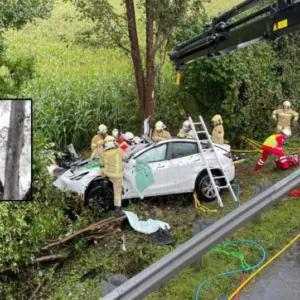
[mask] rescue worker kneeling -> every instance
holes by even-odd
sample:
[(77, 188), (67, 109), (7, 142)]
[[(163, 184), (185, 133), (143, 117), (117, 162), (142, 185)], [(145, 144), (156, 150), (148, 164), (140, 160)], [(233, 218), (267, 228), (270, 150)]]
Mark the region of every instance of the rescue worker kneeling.
[(282, 165), (283, 169), (288, 169), (289, 167), (287, 159), (282, 149), (285, 138), (286, 139), (291, 136), (291, 131), (288, 129), (283, 129), (279, 132), (277, 132), (267, 138), (263, 144), (262, 148), (263, 152), (261, 157), (258, 161), (255, 166), (255, 170), (259, 170), (265, 162), (269, 154), (273, 154), (279, 157), (279, 159)]
[(102, 177), (108, 177), (113, 182), (114, 197), (115, 215), (118, 216), (122, 215), (123, 213), (121, 210), (121, 199), (123, 176), (122, 161), (126, 159), (126, 155), (124, 151), (117, 147), (115, 139), (113, 136), (107, 136), (104, 141), (104, 150), (102, 147), (100, 150), (100, 165), (103, 166), (101, 176)]

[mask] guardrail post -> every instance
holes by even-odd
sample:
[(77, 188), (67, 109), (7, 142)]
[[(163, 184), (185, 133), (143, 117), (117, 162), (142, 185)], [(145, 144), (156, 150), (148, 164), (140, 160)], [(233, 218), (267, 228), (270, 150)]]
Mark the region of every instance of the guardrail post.
[[(203, 220), (198, 220), (193, 223), (193, 236), (197, 235), (200, 232), (204, 230), (215, 222), (214, 220), (210, 219), (201, 219)], [(198, 268), (202, 266), (203, 264), (203, 256), (199, 256), (199, 258), (192, 263), (192, 265), (194, 268)]]

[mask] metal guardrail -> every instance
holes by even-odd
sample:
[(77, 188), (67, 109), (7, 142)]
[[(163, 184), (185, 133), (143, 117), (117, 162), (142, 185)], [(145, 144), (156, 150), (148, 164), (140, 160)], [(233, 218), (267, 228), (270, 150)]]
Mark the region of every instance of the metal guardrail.
[(141, 299), (151, 293), (194, 261), (233, 233), (266, 210), (275, 204), (285, 195), (300, 183), (300, 169), (299, 169), (271, 187), (244, 204), (196, 235), (186, 242), (150, 266), (140, 273), (133, 277), (123, 284), (101, 299), (104, 300), (118, 300), (116, 299), (128, 300)]

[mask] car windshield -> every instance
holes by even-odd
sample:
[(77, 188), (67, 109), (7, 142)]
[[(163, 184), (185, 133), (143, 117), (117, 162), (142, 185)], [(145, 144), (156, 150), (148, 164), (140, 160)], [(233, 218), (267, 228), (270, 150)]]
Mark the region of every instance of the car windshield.
[(127, 155), (127, 160), (125, 161), (129, 161), (132, 157), (135, 154), (141, 150), (145, 148), (150, 146), (152, 144), (141, 143), (139, 144), (130, 146), (126, 151)]

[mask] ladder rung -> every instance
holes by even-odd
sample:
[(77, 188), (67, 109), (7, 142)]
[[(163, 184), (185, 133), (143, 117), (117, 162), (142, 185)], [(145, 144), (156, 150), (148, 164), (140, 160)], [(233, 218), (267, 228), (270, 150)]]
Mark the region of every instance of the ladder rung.
[(213, 177), (214, 180), (219, 179), (225, 178), (225, 176), (221, 176), (217, 177)]
[(196, 133), (206, 133), (206, 131), (196, 131)]
[(224, 185), (226, 186), (221, 186), (217, 188), (219, 189), (223, 189), (228, 188), (228, 185)]
[(196, 125), (201, 125), (203, 123), (201, 122), (197, 122), (192, 124)]

